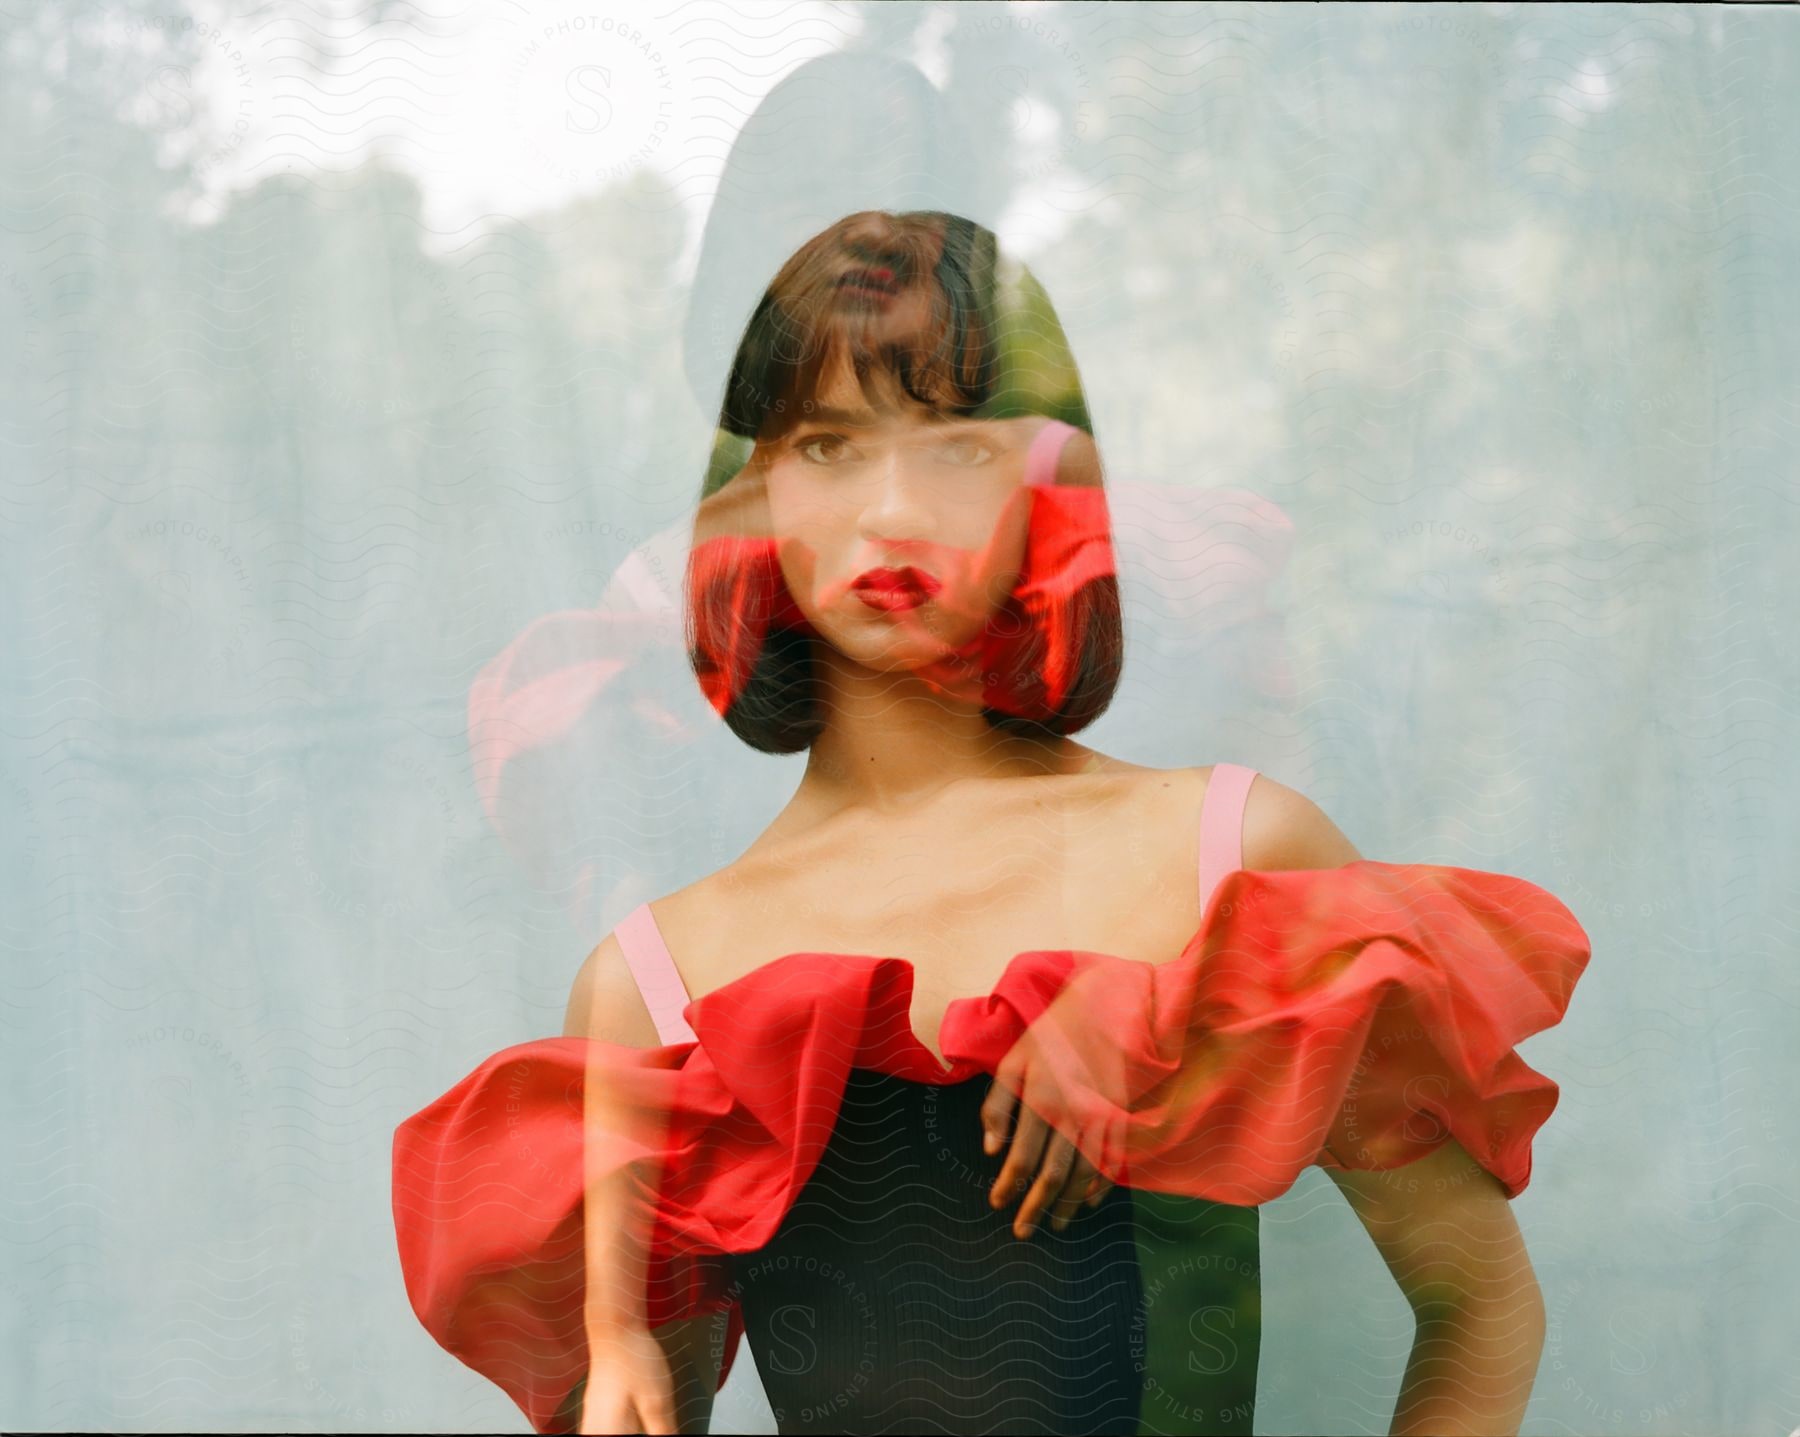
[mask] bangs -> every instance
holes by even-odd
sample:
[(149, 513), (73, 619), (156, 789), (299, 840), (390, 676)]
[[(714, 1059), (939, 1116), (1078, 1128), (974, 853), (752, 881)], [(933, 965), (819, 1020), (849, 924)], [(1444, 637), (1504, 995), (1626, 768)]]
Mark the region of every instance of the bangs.
[(882, 413), (909, 401), (952, 415), (973, 415), (983, 410), (993, 395), (997, 357), (966, 329), (956, 329), (941, 316), (908, 341), (872, 342), (865, 326), (832, 322), (813, 337), (809, 357), (772, 375), (775, 402), (758, 431), (765, 435), (778, 435), (806, 419), (845, 374), (852, 380), (869, 408)]
[[(797, 253), (769, 287), (751, 320), (732, 366), (721, 414), (721, 429), (744, 439), (778, 435), (806, 419), (821, 393), (844, 376), (853, 379), (869, 406), (878, 410), (908, 400), (951, 415), (980, 416), (993, 408), (1004, 389), (993, 237), (954, 216), (900, 216), (869, 266), (847, 261), (842, 232), (856, 217), (823, 233)], [(876, 265), (891, 274), (890, 289), (879, 297), (856, 280)], [(889, 310), (902, 305), (918, 316), (895, 334)]]

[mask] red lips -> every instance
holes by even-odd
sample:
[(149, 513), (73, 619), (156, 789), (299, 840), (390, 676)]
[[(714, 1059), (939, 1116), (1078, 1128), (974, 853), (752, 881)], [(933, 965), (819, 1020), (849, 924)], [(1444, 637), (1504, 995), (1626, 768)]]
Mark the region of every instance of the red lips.
[(931, 575), (911, 566), (898, 568), (875, 568), (860, 574), (852, 585), (857, 592), (867, 591), (917, 594), (922, 597), (930, 597), (941, 589), (941, 582)]
[(854, 268), (841, 275), (838, 281), (839, 289), (852, 289), (858, 292), (891, 297), (899, 292), (900, 285), (893, 269), (884, 266)]
[(908, 566), (901, 568), (883, 568), (867, 571), (855, 580), (852, 588), (860, 601), (870, 608), (887, 612), (897, 612), (913, 609), (927, 602), (941, 587), (939, 580), (920, 570)]

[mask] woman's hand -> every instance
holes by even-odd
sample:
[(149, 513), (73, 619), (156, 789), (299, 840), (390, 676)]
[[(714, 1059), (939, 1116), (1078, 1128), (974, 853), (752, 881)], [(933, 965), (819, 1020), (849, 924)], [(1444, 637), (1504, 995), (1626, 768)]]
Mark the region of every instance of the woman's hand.
[(990, 1202), (997, 1210), (1010, 1201), (1018, 1184), (1034, 1170), (1038, 1172), (1014, 1222), (1015, 1236), (1029, 1238), (1043, 1213), (1048, 1211), (1054, 1230), (1062, 1231), (1084, 1202), (1094, 1208), (1115, 1184), (1098, 1171), (1070, 1140), (1050, 1127), (998, 1079), (983, 1102), (984, 1151), (992, 1156), (1004, 1146), (1015, 1108), (1019, 1116), (1010, 1151), (990, 1194)]
[(990, 1194), (993, 1207), (1005, 1207), (1023, 1182), (1031, 1183), (1013, 1226), (1016, 1236), (1028, 1238), (1046, 1212), (1059, 1232), (1084, 1204), (1094, 1208), (1116, 1184), (1107, 1172), (1124, 1172), (1128, 1165), (1132, 1094), (1139, 1077), (1115, 1035), (1149, 1006), (1145, 994), (1120, 980), (1147, 966), (1114, 962), (1089, 962), (1067, 980), (1052, 1002), (1027, 1026), (994, 1069), (994, 1081), (981, 1108), (985, 1153), (998, 1154), (1011, 1134), (1011, 1148)]
[(646, 1325), (621, 1325), (598, 1335), (589, 1329), (590, 1366), (581, 1405), (580, 1434), (675, 1434), (678, 1430), (670, 1365), (659, 1341)]

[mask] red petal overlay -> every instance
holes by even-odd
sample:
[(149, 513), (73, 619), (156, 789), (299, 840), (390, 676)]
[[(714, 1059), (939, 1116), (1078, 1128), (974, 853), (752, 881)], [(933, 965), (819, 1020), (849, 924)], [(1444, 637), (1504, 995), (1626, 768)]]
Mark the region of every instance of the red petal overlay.
[[(1083, 585), (1116, 572), (1105, 491), (1095, 487), (1033, 487), (1024, 559), (1014, 595), (1027, 621), (1023, 633), (1010, 636), (990, 631), (977, 643), (979, 672), (985, 675), (982, 702), (1001, 711), (1036, 717), (1058, 710), (1067, 695), (1083, 640), (1081, 607), (1072, 601)], [(793, 600), (782, 577), (776, 539), (723, 535), (695, 545), (688, 569), (698, 676), (711, 705), (723, 715), (743, 692), (771, 629), (792, 627), (807, 633), (815, 632)]]
[[(1402, 1166), (1454, 1138), (1514, 1197), (1529, 1183), (1532, 1138), (1556, 1106), (1559, 1088), (1512, 1051), (1519, 1041), (1560, 1021), (1590, 956), (1587, 935), (1563, 903), (1526, 880), (1472, 869), (1363, 860), (1338, 869), (1234, 872), (1215, 889), (1200, 930), (1179, 956), (1158, 964), (1075, 950), (1021, 952), (989, 995), (952, 1001), (939, 1031), (944, 1070), (908, 1026), (914, 971), (906, 959), (817, 953), (787, 954), (690, 1003), (683, 1013), (700, 1040), (642, 1051), (573, 1037), (529, 1041), (496, 1054), (396, 1130), (392, 1198), (401, 1264), (413, 1310), (442, 1346), (505, 1389), (541, 1433), (586, 1370), (581, 1185), (641, 1157), (655, 1159), (661, 1179), (642, 1185), (644, 1230), (652, 1232), (646, 1310), (651, 1325), (731, 1305), (722, 1254), (754, 1250), (769, 1239), (820, 1159), (852, 1066), (944, 1084), (991, 1072), (1121, 1185), (1245, 1205), (1279, 1197), (1308, 1165), (1373, 1170)], [(735, 1305), (720, 1382), (743, 1329)]]
[[(1031, 717), (1059, 711), (1067, 695), (1085, 637), (1082, 627), (1086, 612), (1074, 599), (1085, 584), (1117, 573), (1105, 490), (1098, 487), (1033, 486), (1025, 553), (1014, 595), (1028, 621), (1025, 633), (1016, 640), (991, 638), (981, 667), (993, 676), (983, 696), (984, 704), (1001, 711)], [(1024, 675), (1014, 658), (1015, 646), (1037, 656)]]
[(781, 572), (775, 538), (724, 535), (702, 541), (693, 548), (687, 570), (697, 674), (709, 702), (717, 712), (724, 715), (746, 687), (771, 628), (792, 627), (808, 633), (816, 632), (790, 596)]
[[(501, 778), (506, 765), (521, 753), (550, 744), (569, 733), (604, 689), (638, 657), (630, 641), (650, 626), (639, 616), (606, 615), (596, 612), (562, 612), (541, 616), (481, 670), (471, 687), (468, 703), (468, 730), (478, 796), (489, 821), (499, 829)], [(577, 641), (596, 651), (609, 646), (615, 651), (574, 657), (535, 676), (523, 677), (524, 658), (546, 648), (554, 652), (575, 651)]]

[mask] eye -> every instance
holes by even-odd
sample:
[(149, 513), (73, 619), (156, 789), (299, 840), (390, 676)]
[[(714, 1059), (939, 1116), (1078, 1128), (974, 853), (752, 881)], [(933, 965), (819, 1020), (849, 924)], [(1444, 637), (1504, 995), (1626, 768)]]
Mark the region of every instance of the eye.
[(794, 446), (795, 450), (813, 464), (828, 464), (832, 462), (830, 458), (813, 457), (812, 451), (817, 445), (840, 446), (846, 443), (843, 436), (830, 433), (816, 433), (797, 440)]
[(992, 458), (994, 452), (990, 446), (973, 438), (958, 438), (946, 442), (941, 450), (952, 463), (971, 466), (981, 464)]

